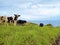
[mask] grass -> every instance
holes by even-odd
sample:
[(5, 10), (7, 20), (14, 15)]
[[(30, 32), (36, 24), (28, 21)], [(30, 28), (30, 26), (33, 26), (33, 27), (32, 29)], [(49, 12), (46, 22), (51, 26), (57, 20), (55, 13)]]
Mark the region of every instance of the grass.
[(28, 23), (24, 25), (19, 25), (15, 26), (11, 25), (4, 25), (6, 24), (2, 25), (4, 24), (0, 25), (0, 45), (52, 45), (52, 42), (55, 41), (58, 36), (59, 36), (60, 32), (60, 27), (54, 27), (48, 26), (40, 27), (36, 24), (30, 23)]

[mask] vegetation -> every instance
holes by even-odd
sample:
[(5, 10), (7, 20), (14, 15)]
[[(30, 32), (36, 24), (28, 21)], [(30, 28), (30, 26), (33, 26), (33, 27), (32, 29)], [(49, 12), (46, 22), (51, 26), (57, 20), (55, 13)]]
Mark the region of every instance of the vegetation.
[(52, 27), (54, 25), (50, 24), (45, 25), (47, 26), (51, 26)]
[(4, 24), (0, 25), (0, 45), (52, 45), (52, 42), (56, 40), (55, 39), (59, 36), (60, 31), (60, 27), (50, 27), (48, 26), (40, 27), (36, 24), (30, 23), (28, 23), (24, 25), (19, 25), (15, 26), (11, 25), (4, 25), (6, 24), (2, 25)]

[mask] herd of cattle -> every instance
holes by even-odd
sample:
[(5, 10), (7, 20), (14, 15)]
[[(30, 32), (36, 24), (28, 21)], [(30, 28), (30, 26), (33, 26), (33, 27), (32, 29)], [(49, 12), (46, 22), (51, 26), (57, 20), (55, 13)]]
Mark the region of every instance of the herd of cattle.
[[(4, 16), (0, 16), (0, 25), (2, 23), (6, 23), (7, 25), (13, 23), (14, 25), (19, 24), (24, 24), (28, 22), (25, 20), (17, 20), (19, 16), (20, 17), (22, 15), (13, 14), (15, 15), (10, 17)], [(42, 23), (40, 23), (39, 26), (42, 27), (45, 25)]]
[(3, 23), (9, 24), (12, 23), (15, 25), (18, 24), (23, 24), (27, 22), (26, 20), (17, 20), (19, 16), (20, 17), (22, 15), (13, 14), (15, 15), (10, 17), (4, 16), (0, 16), (0, 24)]

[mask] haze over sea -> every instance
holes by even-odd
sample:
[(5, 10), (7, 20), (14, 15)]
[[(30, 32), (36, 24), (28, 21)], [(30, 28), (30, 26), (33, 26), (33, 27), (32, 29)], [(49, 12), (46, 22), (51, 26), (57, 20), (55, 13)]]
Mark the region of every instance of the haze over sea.
[(34, 23), (35, 23), (39, 25), (41, 23), (45, 24), (44, 25), (48, 24), (52, 24), (54, 26), (60, 26), (60, 20), (31, 20), (33, 21), (28, 21)]

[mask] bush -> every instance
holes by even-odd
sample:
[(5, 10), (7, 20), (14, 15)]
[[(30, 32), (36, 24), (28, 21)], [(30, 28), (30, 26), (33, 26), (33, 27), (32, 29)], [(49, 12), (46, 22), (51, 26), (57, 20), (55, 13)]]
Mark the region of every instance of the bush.
[(42, 27), (45, 25), (42, 23), (40, 23), (39, 26)]
[(45, 26), (54, 26), (52, 24), (48, 24)]

